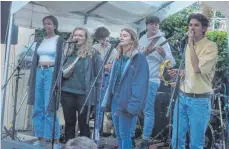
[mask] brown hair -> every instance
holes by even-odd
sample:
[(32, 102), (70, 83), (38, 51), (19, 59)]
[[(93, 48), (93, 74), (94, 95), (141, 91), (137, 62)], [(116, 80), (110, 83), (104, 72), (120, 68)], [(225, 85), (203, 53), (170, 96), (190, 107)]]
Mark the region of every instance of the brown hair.
[(97, 28), (94, 34), (95, 39), (98, 40), (105, 39), (103, 38), (109, 37), (110, 33), (107, 28), (103, 27), (98, 27), (100, 28)]
[(145, 22), (147, 26), (149, 23), (158, 23), (159, 24), (160, 23), (160, 19), (156, 16), (155, 16), (149, 15), (151, 16), (147, 16)]

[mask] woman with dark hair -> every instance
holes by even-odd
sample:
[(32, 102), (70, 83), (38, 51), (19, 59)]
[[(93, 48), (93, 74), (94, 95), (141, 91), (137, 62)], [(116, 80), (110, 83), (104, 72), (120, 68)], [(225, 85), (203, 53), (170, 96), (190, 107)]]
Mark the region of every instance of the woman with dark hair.
[[(35, 135), (39, 139), (32, 145), (44, 147), (44, 139), (52, 139), (53, 128), (54, 118), (54, 109), (58, 110), (58, 105), (59, 101), (57, 101), (58, 97), (60, 92), (56, 92), (53, 95), (52, 91), (57, 88), (55, 87), (60, 86), (60, 79), (58, 79), (58, 74), (61, 67), (61, 59), (63, 51), (62, 46), (63, 48), (63, 40), (60, 36), (56, 35), (58, 27), (58, 23), (57, 19), (53, 16), (46, 16), (43, 20), (43, 26), (45, 30), (45, 36), (42, 40), (37, 42), (33, 58), (33, 62), (29, 79), (28, 86), (28, 104), (33, 105), (32, 119), (34, 128)], [(60, 148), (59, 142), (60, 134), (60, 129), (58, 117), (56, 117), (55, 125), (54, 144), (54, 149)], [(53, 86), (56, 84), (57, 86)]]
[(117, 56), (113, 63), (109, 80), (108, 88), (107, 89), (101, 106), (106, 109), (111, 106), (112, 118), (114, 125), (116, 137), (118, 141), (118, 145), (120, 149), (132, 149), (132, 143), (131, 138), (132, 132), (135, 127), (137, 117), (144, 107), (147, 95), (149, 76), (149, 71), (148, 64), (145, 57), (138, 49), (138, 41), (136, 33), (130, 29), (122, 29), (120, 35), (120, 42), (117, 48)]
[[(80, 27), (76, 27), (73, 31), (70, 37), (69, 36), (69, 41), (74, 41), (77, 43), (72, 43), (68, 46), (66, 46), (65, 54), (66, 58), (64, 66), (63, 74), (62, 87), (62, 96), (61, 103), (63, 107), (64, 116), (65, 122), (65, 141), (68, 141), (70, 139), (75, 138), (76, 116), (76, 112), (78, 112), (78, 121), (80, 132), (80, 136), (90, 137), (90, 133), (89, 124), (86, 123), (88, 106), (85, 107), (82, 113), (79, 113), (92, 87), (94, 81), (102, 64), (101, 58), (99, 52), (92, 48), (92, 42), (90, 34), (86, 28)], [(87, 105), (93, 105), (99, 96), (100, 90), (100, 83), (101, 79), (99, 78), (96, 83), (89, 97)], [(71, 73), (66, 73), (66, 71), (69, 72)]]

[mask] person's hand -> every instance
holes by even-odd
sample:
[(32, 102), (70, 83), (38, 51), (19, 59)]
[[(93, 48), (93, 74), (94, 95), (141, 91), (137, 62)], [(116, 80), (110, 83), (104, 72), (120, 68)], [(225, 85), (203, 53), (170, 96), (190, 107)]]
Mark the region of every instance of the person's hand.
[(194, 45), (194, 31), (193, 30), (189, 30), (187, 33), (188, 37), (188, 43), (190, 47), (193, 47)]
[(111, 70), (112, 64), (107, 64), (103, 67), (105, 67), (105, 69)]
[(156, 46), (156, 50), (163, 58), (167, 55), (166, 54), (163, 47), (159, 46), (157, 48)]
[(129, 116), (134, 116), (130, 113), (129, 113), (127, 109), (123, 109), (123, 111), (122, 112)]
[(105, 70), (105, 74), (109, 74), (109, 73), (111, 70), (112, 64), (108, 64), (104, 65)]
[[(178, 69), (171, 69), (167, 70), (168, 74), (172, 77), (175, 77), (177, 75), (178, 71)], [(184, 76), (184, 70), (180, 70), (180, 75), (183, 76)]]
[(142, 49), (143, 53), (149, 53), (153, 52), (153, 48), (156, 42), (155, 40), (151, 40), (150, 44), (146, 47), (145, 47)]

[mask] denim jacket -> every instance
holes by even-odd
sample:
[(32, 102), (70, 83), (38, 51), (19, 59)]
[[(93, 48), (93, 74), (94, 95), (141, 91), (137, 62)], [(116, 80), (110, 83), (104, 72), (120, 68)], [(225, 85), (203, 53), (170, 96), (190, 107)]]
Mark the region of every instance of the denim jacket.
[[(132, 54), (132, 55), (127, 62), (123, 72), (121, 75), (120, 83), (118, 87), (117, 85), (115, 96), (116, 96), (115, 100), (117, 100), (118, 109), (121, 111), (126, 111), (133, 115), (139, 115), (139, 114), (144, 108), (146, 101), (148, 89), (149, 73), (149, 69), (147, 61), (145, 57), (142, 53), (137, 50), (135, 50), (136, 52)], [(111, 102), (113, 98), (112, 89), (112, 84), (114, 84), (115, 71), (115, 68), (116, 64), (119, 60), (120, 59), (116, 59), (113, 63), (113, 64), (109, 80), (109, 83), (104, 97), (101, 106), (102, 111), (110, 111), (111, 109)]]

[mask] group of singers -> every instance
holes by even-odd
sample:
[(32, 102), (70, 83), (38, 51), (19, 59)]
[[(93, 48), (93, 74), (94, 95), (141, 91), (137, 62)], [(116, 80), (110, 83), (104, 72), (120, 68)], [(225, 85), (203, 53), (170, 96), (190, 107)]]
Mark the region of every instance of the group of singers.
[[(75, 129), (77, 120), (76, 111), (78, 112), (78, 121), (80, 132), (80, 136), (85, 136), (90, 137), (90, 128), (86, 121), (89, 105), (96, 105), (95, 108), (111, 111), (118, 147), (120, 149), (132, 149), (133, 145), (133, 139), (138, 116), (143, 110), (144, 114), (144, 119), (143, 138), (138, 148), (143, 149), (149, 148), (149, 143), (151, 134), (154, 127), (155, 109), (155, 98), (160, 82), (160, 77), (159, 70), (162, 63), (166, 60), (170, 60), (173, 66), (177, 65), (172, 55), (170, 47), (168, 43), (162, 46), (157, 46), (161, 43), (166, 40), (163, 33), (159, 30), (160, 19), (156, 16), (148, 16), (145, 21), (147, 31), (145, 35), (138, 39), (137, 34), (131, 29), (125, 28), (121, 30), (119, 39), (120, 43), (112, 51), (101, 75), (99, 72), (107, 53), (111, 47), (109, 43), (109, 36), (110, 32), (104, 27), (99, 27), (95, 32), (94, 36), (98, 43), (94, 45), (91, 35), (85, 27), (76, 27), (71, 34), (68, 41), (76, 41), (70, 43), (64, 44), (64, 40), (58, 35), (58, 20), (53, 16), (47, 16), (43, 18), (43, 26), (45, 30), (45, 35), (43, 39), (37, 43), (33, 58), (33, 62), (28, 84), (28, 104), (33, 105), (32, 119), (34, 128), (35, 136), (39, 139), (32, 145), (45, 147), (44, 139), (52, 139), (53, 127), (55, 127), (54, 142), (54, 149), (61, 149), (59, 141), (60, 135), (60, 127), (57, 115), (54, 126), (54, 110), (58, 110), (60, 102), (63, 108), (65, 123), (65, 137), (66, 141), (75, 137)], [(180, 84), (179, 101), (176, 101), (173, 116), (172, 149), (185, 149), (186, 132), (190, 130), (190, 149), (203, 149), (205, 141), (205, 133), (210, 116), (210, 94), (212, 90), (212, 81), (215, 71), (218, 50), (216, 44), (205, 37), (209, 22), (206, 17), (201, 14), (197, 13), (189, 16), (188, 21), (189, 30), (187, 33), (187, 46), (185, 50), (185, 67), (181, 72), (185, 79)], [(69, 66), (73, 65), (68, 76), (63, 76), (62, 71), (63, 66)], [(167, 72), (172, 77), (177, 77), (178, 69), (172, 69)], [(101, 128), (103, 112), (99, 109), (99, 124)], [(81, 114), (80, 111), (87, 97), (89, 100)], [(98, 74), (99, 78), (91, 90), (94, 81)]]

